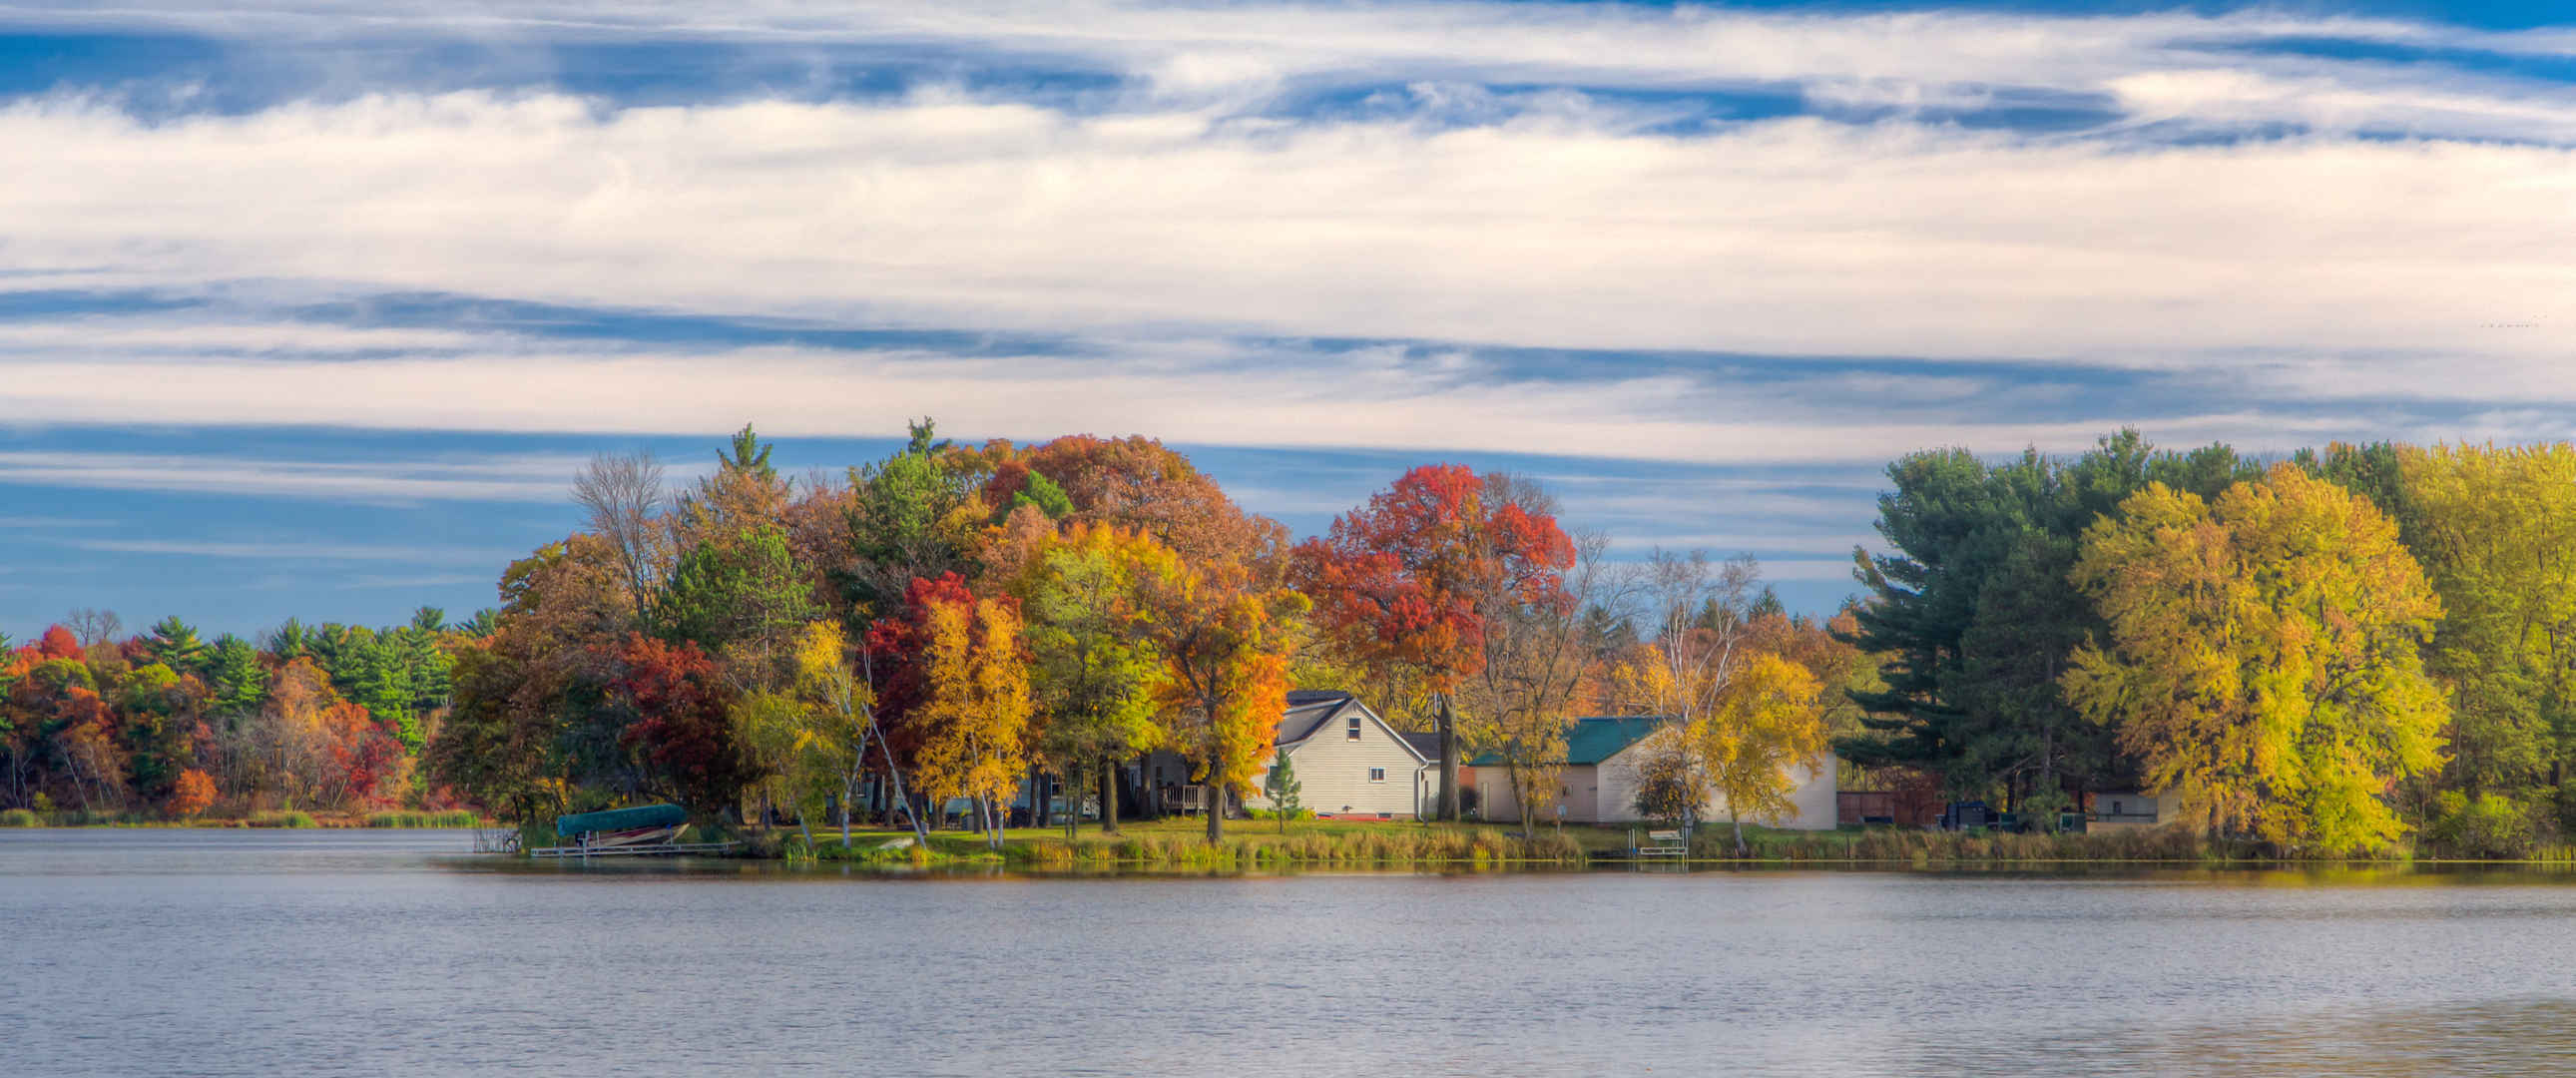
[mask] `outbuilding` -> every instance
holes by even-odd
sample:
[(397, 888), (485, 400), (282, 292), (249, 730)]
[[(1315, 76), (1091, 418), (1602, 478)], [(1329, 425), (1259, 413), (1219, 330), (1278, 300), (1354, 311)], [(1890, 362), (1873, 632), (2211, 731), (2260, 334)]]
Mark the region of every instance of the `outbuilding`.
[[(1563, 808), (1564, 823), (1609, 824), (1642, 822), (1634, 803), (1639, 785), (1636, 762), (1643, 754), (1638, 750), (1656, 736), (1671, 736), (1672, 720), (1657, 715), (1578, 718), (1567, 728), (1567, 755), (1560, 763), (1557, 805)], [(1792, 814), (1747, 818), (1747, 822), (1789, 829), (1830, 830), (1837, 826), (1837, 760), (1827, 753), (1815, 767), (1793, 767)], [(1473, 760), (1477, 798), (1484, 819), (1497, 821), (1518, 820), (1519, 807), (1502, 757), (1489, 753)], [(1723, 796), (1713, 794), (1699, 815), (1704, 822), (1726, 819)], [(1552, 809), (1544, 818), (1558, 818)]]

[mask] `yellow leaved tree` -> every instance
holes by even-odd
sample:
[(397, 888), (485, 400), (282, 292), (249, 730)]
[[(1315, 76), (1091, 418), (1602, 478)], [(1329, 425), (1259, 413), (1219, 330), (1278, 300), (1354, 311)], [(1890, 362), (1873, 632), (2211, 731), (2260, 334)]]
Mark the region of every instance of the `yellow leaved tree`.
[(1745, 849), (1742, 827), (1743, 817), (1780, 818), (1797, 814), (1791, 795), (1798, 783), (1794, 770), (1816, 768), (1828, 748), (1819, 680), (1803, 666), (1772, 653), (1755, 653), (1746, 658), (1710, 708), (1683, 731), (1712, 791), (1723, 800), (1739, 854)]
[(2559, 443), (2533, 446), (2440, 446), (2396, 451), (2412, 530), (2409, 544), (2443, 601), (2444, 615), (2428, 657), (2431, 668), (2451, 686), (2454, 713), (2448, 785), (2476, 791), (2516, 791), (2554, 783), (2568, 732), (2576, 729), (2576, 446)]
[(2095, 601), (2109, 633), (2079, 648), (2060, 684), (2082, 714), (2114, 730), (2121, 749), (2139, 761), (2150, 791), (2180, 790), (2186, 817), (2211, 830), (2249, 835), (2283, 846), (2349, 853), (2393, 841), (2404, 827), (2384, 798), (2394, 781), (2438, 766), (2448, 706), (2425, 672), (2418, 650), (2441, 616), (2440, 605), (2392, 522), (2368, 500), (2284, 463), (2257, 481), (2236, 483), (2211, 502), (2157, 483), (2133, 495), (2087, 530), (2072, 580)]
[(925, 695), (913, 718), (926, 735), (916, 755), (916, 778), (935, 805), (960, 796), (974, 799), (989, 841), (998, 848), (1007, 805), (1027, 768), (1026, 736), (1033, 710), (1027, 666), (1021, 653), (1021, 618), (1012, 602), (979, 597), (969, 602), (935, 602), (926, 608), (923, 660)]

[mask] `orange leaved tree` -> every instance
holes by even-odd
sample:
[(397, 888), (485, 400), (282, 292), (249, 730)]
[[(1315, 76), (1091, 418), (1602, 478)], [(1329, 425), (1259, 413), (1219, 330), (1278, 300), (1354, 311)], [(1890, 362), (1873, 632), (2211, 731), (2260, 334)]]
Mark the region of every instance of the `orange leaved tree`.
[(1139, 627), (1162, 658), (1168, 678), (1162, 691), (1170, 740), (1198, 765), (1193, 779), (1209, 787), (1211, 801), (1205, 813), (1209, 843), (1221, 842), (1225, 794), (1246, 795), (1274, 749), (1277, 724), (1286, 707), (1288, 663), (1298, 644), (1308, 600), (1294, 590), (1263, 584), (1248, 566), (1232, 561), (1200, 566), (1165, 559), (1145, 567), (1139, 586), (1144, 612)]
[(1415, 467), (1363, 506), (1335, 519), (1327, 535), (1298, 546), (1293, 563), (1297, 582), (1316, 603), (1323, 629), (1365, 666), (1387, 677), (1419, 676), (1432, 691), (1443, 756), (1439, 815), (1450, 820), (1458, 817), (1460, 747), (1452, 697), (1466, 679), (1483, 670), (1489, 658), (1489, 630), (1518, 608), (1562, 606), (1567, 571), (1575, 565), (1575, 545), (1523, 483), (1499, 473), (1480, 476), (1463, 465)]

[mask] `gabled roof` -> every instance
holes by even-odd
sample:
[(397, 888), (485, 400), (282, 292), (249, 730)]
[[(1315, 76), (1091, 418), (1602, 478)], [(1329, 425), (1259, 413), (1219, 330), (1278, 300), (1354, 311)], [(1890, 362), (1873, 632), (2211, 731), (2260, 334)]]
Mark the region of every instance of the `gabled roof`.
[(1345, 705), (1356, 704), (1356, 698), (1349, 693), (1337, 691), (1297, 690), (1287, 693), (1287, 707), (1277, 728), (1276, 743), (1283, 746), (1306, 740), (1327, 723), (1339, 716)]
[(1437, 732), (1424, 732), (1420, 733), (1406, 732), (1399, 736), (1421, 757), (1427, 762), (1441, 760), (1441, 738)]
[[(1581, 718), (1570, 723), (1567, 732), (1567, 751), (1565, 760), (1556, 762), (1571, 766), (1597, 765), (1640, 741), (1671, 721), (1665, 716), (1606, 716)], [(1471, 766), (1499, 766), (1504, 762), (1497, 753), (1485, 753), (1470, 761)]]
[(1405, 733), (1396, 730), (1345, 690), (1293, 690), (1287, 694), (1287, 707), (1278, 726), (1274, 744), (1283, 752), (1345, 721), (1345, 715), (1354, 710), (1387, 731), (1425, 763), (1440, 759), (1438, 736)]

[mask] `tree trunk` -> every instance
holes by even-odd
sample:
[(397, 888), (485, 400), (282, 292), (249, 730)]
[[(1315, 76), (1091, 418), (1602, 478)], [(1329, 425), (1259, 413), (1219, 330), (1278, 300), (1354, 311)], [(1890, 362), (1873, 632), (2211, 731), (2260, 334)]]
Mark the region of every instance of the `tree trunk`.
[(1742, 824), (1739, 815), (1730, 803), (1730, 822), (1733, 828), (1736, 853), (1737, 857), (1744, 857), (1749, 852), (1744, 839)]
[(1450, 695), (1444, 692), (1437, 694), (1438, 728), (1442, 750), (1441, 771), (1441, 788), (1439, 800), (1438, 819), (1454, 821), (1460, 818), (1459, 757), (1460, 752)]
[(918, 809), (913, 807), (902, 786), (895, 762), (885, 738), (879, 736), (874, 738), (885, 761), (893, 802), (905, 805), (917, 840), (923, 847), (927, 848), (927, 832)]
[(1206, 820), (1206, 840), (1210, 846), (1219, 844), (1222, 840), (1222, 793), (1216, 786), (1209, 785), (1202, 788), (1207, 793), (1203, 800), (1203, 814)]
[(1120, 792), (1116, 783), (1117, 760), (1103, 760), (1100, 778), (1102, 821), (1103, 834), (1113, 835), (1118, 833), (1118, 800)]

